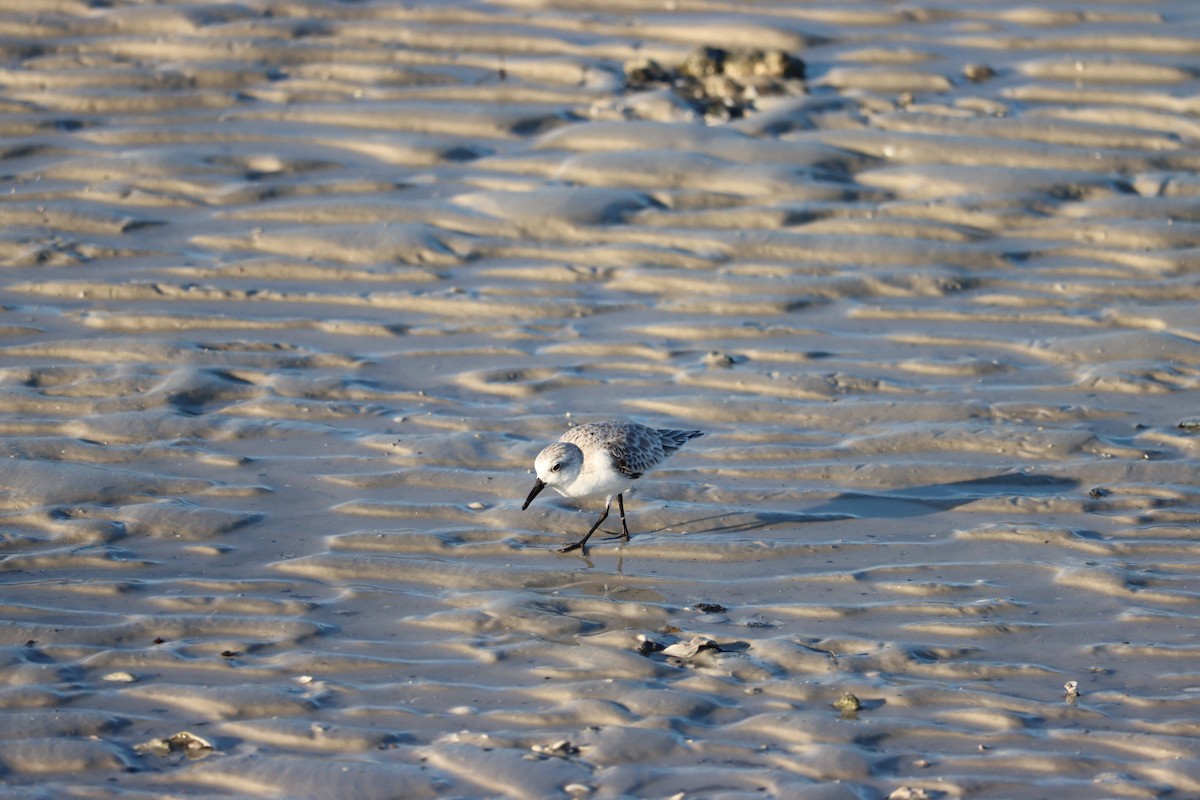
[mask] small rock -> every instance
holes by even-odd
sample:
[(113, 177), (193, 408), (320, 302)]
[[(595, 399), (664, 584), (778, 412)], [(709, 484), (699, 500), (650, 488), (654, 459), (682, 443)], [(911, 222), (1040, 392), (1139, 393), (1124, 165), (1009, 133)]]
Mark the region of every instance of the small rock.
[(842, 695), (833, 703), (833, 707), (845, 714), (852, 714), (858, 712), (861, 708), (861, 702), (854, 694), (847, 692)]
[(678, 69), (680, 75), (699, 80), (708, 76), (722, 74), (728, 52), (720, 48), (710, 47), (701, 47), (688, 56)]
[(708, 614), (723, 614), (728, 610), (724, 606), (716, 603), (698, 602), (693, 605), (694, 608), (701, 613)]
[(658, 84), (669, 84), (672, 79), (670, 72), (664, 68), (656, 60), (647, 58), (627, 62), (624, 67), (625, 76), (627, 89), (638, 90)]
[(968, 80), (978, 83), (983, 82), (996, 76), (994, 69), (989, 66), (981, 64), (969, 64), (963, 67), (963, 74)]
[(113, 682), (131, 683), (137, 680), (135, 676), (128, 672), (122, 671), (118, 671), (107, 674), (103, 676), (103, 680)]
[(653, 653), (662, 652), (666, 646), (643, 635), (639, 635), (639, 645), (635, 651), (642, 655), (649, 655)]
[(703, 363), (706, 368), (713, 369), (728, 369), (733, 367), (736, 362), (733, 357), (725, 353), (713, 350), (709, 352), (704, 356)]
[(580, 754), (580, 748), (567, 740), (562, 740), (549, 745), (532, 745), (531, 750), (540, 755), (565, 758), (574, 756)]

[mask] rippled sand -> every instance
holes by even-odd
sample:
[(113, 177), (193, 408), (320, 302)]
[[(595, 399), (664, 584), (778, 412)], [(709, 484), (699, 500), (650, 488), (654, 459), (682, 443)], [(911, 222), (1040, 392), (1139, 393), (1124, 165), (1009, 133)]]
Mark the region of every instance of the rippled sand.
[[(1199, 526), (1200, 250), (1200, 11), (1191, 0), (1134, 4), (962, 4), (655, 2), (342, 3), (326, 0), (140, 6), (64, 0), (2, 14), (0, 450), (5, 457), (1, 571), (0, 782), (7, 797), (496, 797), (1076, 798), (1200, 796)], [(627, 498), (633, 541), (558, 555), (599, 512), (547, 494), (521, 513), (535, 453), (574, 422), (614, 417), (706, 431)], [(668, 87), (626, 92), (622, 65), (643, 58), (674, 66), (700, 46), (780, 48), (806, 60), (809, 76), (738, 119), (708, 121)], [(833, 708), (849, 692), (860, 710)]]

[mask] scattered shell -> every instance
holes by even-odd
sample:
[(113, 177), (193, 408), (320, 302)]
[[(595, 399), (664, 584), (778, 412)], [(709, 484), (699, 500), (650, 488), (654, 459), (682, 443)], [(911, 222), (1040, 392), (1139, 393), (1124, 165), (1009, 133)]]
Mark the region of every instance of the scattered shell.
[(478, 511), (486, 510), (487, 505), (481, 502), (476, 501), (467, 504), (467, 507), (469, 510)]
[(190, 758), (202, 758), (216, 751), (214, 747), (208, 740), (186, 731), (182, 731), (169, 737), (154, 739), (135, 746), (135, 750), (140, 753), (148, 753), (161, 756), (167, 756), (174, 753), (183, 753)]
[(209, 556), (218, 556), (232, 551), (235, 549), (229, 545), (213, 544), (196, 544), (183, 547), (186, 552)]
[(1064, 683), (1065, 697), (1066, 702), (1073, 703), (1079, 696), (1078, 686), (1077, 681), (1072, 680)]
[(722, 650), (717, 643), (704, 637), (697, 636), (685, 642), (678, 642), (667, 647), (662, 650), (664, 656), (686, 659), (692, 658), (702, 651), (710, 650), (718, 653)]
[(578, 755), (581, 749), (568, 740), (561, 740), (550, 745), (532, 745), (531, 750), (535, 753), (549, 757), (555, 757), (566, 758)]
[(1180, 429), (1191, 430), (1200, 429), (1200, 417), (1192, 417), (1179, 421), (1178, 426)]
[(109, 673), (103, 676), (103, 680), (112, 682), (131, 683), (137, 680), (135, 676), (128, 672), (122, 671)]
[(923, 787), (903, 786), (898, 788), (888, 795), (888, 800), (928, 800), (931, 796)]

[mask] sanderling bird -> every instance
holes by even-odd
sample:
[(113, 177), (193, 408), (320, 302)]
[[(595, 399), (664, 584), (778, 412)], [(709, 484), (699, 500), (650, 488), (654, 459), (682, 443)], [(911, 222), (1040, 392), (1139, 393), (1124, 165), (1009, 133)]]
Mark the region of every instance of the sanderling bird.
[(606, 506), (600, 517), (581, 540), (561, 548), (559, 552), (568, 552), (584, 547), (591, 536), (608, 516), (613, 496), (617, 498), (623, 534), (607, 538), (630, 539), (623, 503), (623, 494), (645, 473), (657, 466), (691, 439), (704, 435), (701, 431), (655, 429), (637, 423), (618, 421), (581, 424), (566, 431), (557, 442), (544, 448), (535, 459), (536, 481), (522, 507), (523, 511), (547, 485), (563, 496), (579, 499), (605, 498)]

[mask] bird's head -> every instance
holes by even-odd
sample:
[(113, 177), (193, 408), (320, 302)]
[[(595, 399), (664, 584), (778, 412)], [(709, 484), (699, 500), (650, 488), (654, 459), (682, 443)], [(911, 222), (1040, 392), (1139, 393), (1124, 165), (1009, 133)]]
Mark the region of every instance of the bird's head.
[(583, 465), (583, 453), (575, 444), (562, 442), (557, 442), (542, 449), (535, 461), (535, 470), (537, 477), (534, 487), (522, 507), (523, 511), (546, 486), (554, 488), (570, 484), (578, 477)]

